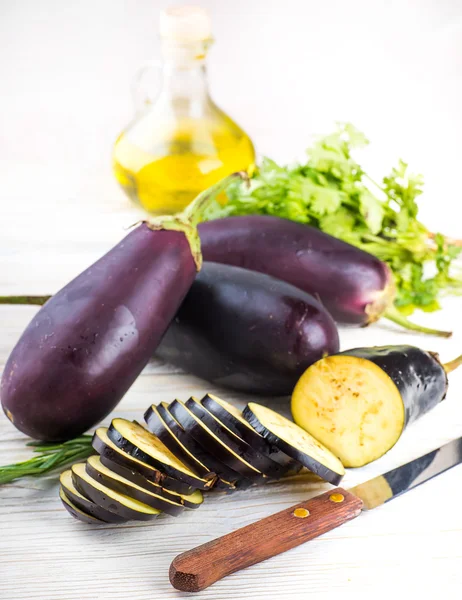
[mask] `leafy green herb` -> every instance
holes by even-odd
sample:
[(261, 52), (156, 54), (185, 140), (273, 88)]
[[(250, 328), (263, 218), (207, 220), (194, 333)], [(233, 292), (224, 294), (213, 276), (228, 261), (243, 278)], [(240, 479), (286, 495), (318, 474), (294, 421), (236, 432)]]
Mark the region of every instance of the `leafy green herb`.
[(367, 138), (351, 124), (339, 124), (336, 131), (318, 140), (307, 151), (307, 162), (284, 167), (265, 157), (249, 186), (234, 181), (227, 190), (228, 202), (225, 206), (214, 205), (208, 209), (204, 221), (231, 215), (263, 214), (281, 217), (309, 224), (375, 255), (389, 264), (394, 274), (397, 287), (396, 305), (404, 314), (411, 314), (416, 307), (430, 312), (438, 309), (441, 292), (462, 293), (462, 278), (460, 273), (455, 273), (453, 262), (461, 252), (462, 248), (439, 234), (433, 235), (418, 219), (418, 198), (423, 192), (423, 177), (409, 173), (408, 166), (402, 159), (379, 184), (372, 180), (353, 157), (354, 151), (369, 144)]
[(79, 437), (60, 444), (47, 444), (40, 442), (33, 441), (28, 443), (27, 446), (31, 446), (38, 455), (26, 461), (4, 466), (0, 466), (0, 485), (6, 484), (23, 477), (38, 477), (62, 468), (71, 464), (74, 462), (85, 459), (93, 453), (91, 443), (92, 435), (83, 435)]

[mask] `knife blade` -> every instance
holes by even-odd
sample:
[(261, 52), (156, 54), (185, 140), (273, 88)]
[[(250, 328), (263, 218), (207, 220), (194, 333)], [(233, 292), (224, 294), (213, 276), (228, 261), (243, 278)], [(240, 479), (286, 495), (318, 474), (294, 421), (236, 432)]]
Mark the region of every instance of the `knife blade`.
[(364, 510), (375, 508), (408, 491), (462, 462), (462, 436), (433, 451), (348, 490), (336, 488), (292, 507), (279, 512), (179, 555), (171, 563), (169, 575), (171, 584), (178, 590), (190, 592), (200, 591), (230, 574), (277, 555), (325, 533), (356, 517)]

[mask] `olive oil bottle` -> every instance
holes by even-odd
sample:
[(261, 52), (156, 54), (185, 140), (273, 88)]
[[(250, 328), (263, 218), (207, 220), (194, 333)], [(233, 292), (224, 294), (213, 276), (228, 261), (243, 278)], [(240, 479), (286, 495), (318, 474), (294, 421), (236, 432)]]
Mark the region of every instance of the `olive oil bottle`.
[(211, 23), (208, 13), (198, 7), (175, 7), (161, 12), (160, 29), (162, 53), (162, 83), (156, 100), (145, 108), (120, 135), (115, 144), (113, 156), (113, 168), (117, 180), (129, 197), (151, 214), (172, 214), (182, 210), (199, 193), (230, 173), (241, 170), (252, 171), (256, 155), (251, 140), (243, 130), (213, 102), (209, 95), (206, 73), (206, 59), (211, 40)]

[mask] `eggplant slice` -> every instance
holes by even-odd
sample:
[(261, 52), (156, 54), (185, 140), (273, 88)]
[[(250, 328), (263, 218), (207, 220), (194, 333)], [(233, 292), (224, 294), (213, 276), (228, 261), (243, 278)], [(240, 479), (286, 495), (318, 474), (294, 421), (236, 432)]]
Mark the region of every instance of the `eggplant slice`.
[(99, 504), (92, 501), (89, 497), (76, 487), (74, 483), (71, 468), (61, 473), (59, 480), (62, 490), (68, 499), (81, 511), (101, 521), (108, 523), (121, 523), (126, 521), (127, 519), (109, 510), (102, 508)]
[(236, 407), (230, 403), (212, 394), (207, 394), (201, 399), (201, 404), (232, 431), (248, 443), (251, 447), (272, 459), (293, 475), (302, 469), (302, 465), (273, 445), (269, 444), (269, 442), (253, 428), (243, 416), (241, 411)]
[(171, 477), (168, 476), (152, 466), (132, 456), (114, 444), (107, 435), (108, 429), (104, 427), (101, 427), (96, 430), (92, 440), (92, 445), (96, 452), (101, 456), (103, 464), (111, 468), (110, 461), (119, 465), (131, 471), (131, 476), (125, 472), (121, 472), (114, 467), (113, 470), (123, 476), (137, 484), (151, 491), (156, 484), (166, 490), (182, 494), (191, 494), (195, 489), (195, 487)]
[(94, 479), (111, 489), (170, 515), (175, 516), (184, 511), (184, 505), (155, 493), (146, 490), (112, 471), (103, 464), (98, 456), (93, 456), (86, 460), (86, 472)]
[(62, 487), (60, 487), (59, 494), (61, 500), (65, 508), (68, 512), (72, 516), (76, 519), (84, 523), (89, 524), (101, 525), (106, 523), (106, 522), (95, 517), (78, 508), (66, 495)]
[(222, 422), (205, 408), (196, 398), (191, 397), (184, 405), (193, 413), (218, 437), (230, 448), (250, 464), (267, 476), (274, 479), (278, 479), (284, 476), (286, 471), (283, 467), (266, 456), (254, 449), (239, 436), (232, 431)]
[(344, 468), (339, 459), (302, 428), (271, 409), (255, 403), (249, 403), (243, 411), (244, 416), (254, 428), (270, 442), (326, 481), (335, 485), (340, 482), (345, 472)]
[(199, 489), (208, 489), (213, 485), (215, 478), (211, 473), (210, 478), (203, 478), (195, 473), (185, 465), (163, 444), (159, 438), (140, 425), (121, 418), (117, 418), (112, 420), (111, 424), (108, 430), (108, 437), (120, 448), (132, 456), (155, 467), (168, 475), (195, 487)]
[(173, 454), (188, 466), (203, 477), (216, 476), (215, 474), (181, 443), (180, 439), (175, 435), (159, 412), (158, 407), (152, 405), (145, 413), (144, 417), (149, 431), (158, 437)]
[(222, 462), (234, 471), (238, 472), (241, 476), (254, 482), (257, 481), (266, 480), (266, 476), (243, 458), (242, 458), (221, 440), (207, 425), (179, 400), (174, 400), (169, 406), (169, 410), (182, 427), (187, 432), (211, 455), (216, 457)]
[(198, 508), (202, 504), (204, 499), (203, 494), (200, 490), (194, 490), (196, 491), (189, 495), (184, 495), (176, 494), (176, 502), (181, 503), (186, 508), (194, 509)]
[(183, 428), (170, 412), (169, 407), (167, 403), (162, 402), (157, 407), (159, 413), (171, 431), (179, 441), (195, 458), (208, 467), (210, 471), (215, 472), (219, 478), (214, 484), (214, 488), (225, 490), (232, 490), (236, 489), (236, 483), (242, 478), (239, 474), (231, 469), (221, 462), (215, 457), (206, 452), (202, 446), (187, 432)]
[(150, 520), (158, 516), (161, 511), (151, 507), (133, 498), (115, 491), (95, 479), (87, 473), (85, 463), (77, 463), (72, 466), (72, 475), (75, 486), (90, 498), (94, 502), (100, 506), (117, 514), (126, 519), (140, 520), (143, 521)]

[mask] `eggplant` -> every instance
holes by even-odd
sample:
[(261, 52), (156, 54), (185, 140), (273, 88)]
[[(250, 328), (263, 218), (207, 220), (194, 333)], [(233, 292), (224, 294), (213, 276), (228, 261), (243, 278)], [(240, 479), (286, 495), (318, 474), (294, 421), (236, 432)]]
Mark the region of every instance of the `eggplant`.
[(387, 264), (370, 254), (315, 228), (288, 220), (270, 216), (249, 215), (223, 218), (200, 224), (199, 229), (204, 260), (236, 266), (264, 273), (291, 284), (308, 293), (319, 296), (322, 303), (337, 322), (364, 326), (385, 317), (408, 329), (446, 337), (452, 334), (428, 328), (409, 322), (393, 305), (396, 294), (393, 275)]
[(196, 490), (192, 494), (186, 495), (179, 495), (177, 501), (184, 505), (186, 509), (187, 508), (192, 509), (196, 509), (200, 507), (203, 502), (204, 498), (202, 493), (200, 490)]
[(213, 486), (215, 479), (214, 474), (210, 473), (209, 477), (203, 478), (195, 473), (185, 465), (153, 434), (136, 423), (121, 418), (117, 418), (112, 421), (107, 433), (109, 438), (121, 449), (138, 459), (160, 470), (169, 476), (180, 480), (199, 489), (208, 489)]
[[(236, 483), (240, 480), (241, 476), (216, 458), (205, 451), (203, 447), (186, 431), (185, 431), (171, 413), (167, 403), (162, 402), (157, 407), (158, 412), (180, 443), (186, 447), (189, 452), (193, 454), (195, 458), (208, 467), (210, 471), (215, 472), (219, 478), (214, 485), (215, 488), (233, 490), (236, 488)], [(149, 408), (146, 414), (149, 417)]]
[(75, 437), (101, 421), (120, 401), (151, 357), (190, 287), (201, 264), (200, 242), (194, 223), (199, 220), (201, 212), (211, 199), (229, 183), (229, 177), (204, 192), (178, 217), (160, 217), (156, 220), (140, 224), (109, 252), (54, 295), (36, 314), (13, 350), (4, 369), (1, 385), (1, 403), (7, 417), (23, 433), (40, 440), (61, 441)]
[(433, 408), (445, 398), (448, 384), (447, 374), (462, 363), (462, 356), (446, 364), (441, 363), (437, 354), (406, 345), (351, 349), (330, 357), (326, 357), (309, 367), (298, 383), (292, 396), (291, 407), (293, 417), (296, 422), (333, 452), (348, 467), (359, 467), (374, 461), (393, 447), (404, 431), (405, 427)]
[(302, 468), (302, 465), (276, 447), (272, 445), (260, 434), (255, 430), (243, 416), (241, 411), (235, 406), (212, 394), (206, 394), (201, 401), (205, 408), (215, 416), (222, 422), (232, 431), (243, 439), (251, 446), (255, 449), (267, 455), (274, 461), (281, 465), (286, 471), (297, 472)]
[(306, 368), (324, 355), (337, 352), (339, 348), (338, 332), (333, 319), (318, 300), (294, 286), (264, 274), (237, 267), (214, 263), (205, 262), (156, 352), (159, 357), (185, 370), (214, 384), (249, 393), (277, 396), (290, 395), (297, 381)]
[(76, 488), (74, 484), (71, 469), (69, 469), (60, 474), (60, 485), (64, 494), (75, 507), (79, 510), (102, 522), (111, 523), (121, 523), (128, 520), (116, 514), (112, 511), (106, 510), (94, 502), (88, 497)]
[(338, 458), (301, 427), (269, 408), (256, 403), (249, 403), (242, 413), (252, 426), (272, 444), (276, 446), (327, 482), (337, 485), (341, 480), (345, 472), (344, 467)]
[(196, 472), (203, 476), (210, 476), (215, 477), (216, 475), (181, 443), (180, 439), (175, 435), (161, 415), (157, 407), (152, 404), (145, 413), (144, 418), (150, 432), (157, 436), (171, 452), (185, 464)]
[(278, 479), (282, 477), (286, 474), (287, 470), (266, 455), (256, 450), (231, 430), (215, 416), (210, 412), (195, 398), (192, 397), (186, 401), (185, 406), (194, 414), (218, 437), (231, 449), (266, 476), (273, 479)]
[(160, 471), (151, 465), (132, 456), (114, 444), (107, 435), (108, 429), (101, 427), (96, 430), (92, 440), (92, 445), (96, 452), (101, 456), (103, 464), (116, 471), (117, 467), (111, 465), (106, 461), (111, 461), (130, 471), (131, 475), (120, 469), (116, 472), (140, 486), (157, 493), (159, 486), (169, 491), (188, 494), (193, 492), (195, 488), (189, 484), (171, 477)]
[(169, 406), (169, 411), (178, 421), (185, 431), (189, 433), (210, 455), (216, 457), (231, 469), (237, 472), (244, 478), (254, 482), (257, 481), (267, 480), (261, 471), (256, 468), (238, 454), (210, 429), (207, 425), (179, 400), (174, 400)]
[(106, 523), (103, 521), (78, 508), (65, 494), (62, 487), (60, 487), (59, 494), (61, 501), (68, 513), (76, 519), (87, 524), (101, 525)]
[(77, 489), (87, 496), (94, 502), (103, 508), (119, 515), (126, 520), (130, 519), (144, 521), (151, 520), (157, 517), (161, 511), (111, 489), (95, 479), (88, 474), (84, 463), (77, 463), (71, 467), (73, 481)]
[(112, 490), (137, 500), (151, 507), (155, 508), (172, 516), (176, 516), (184, 511), (184, 505), (176, 501), (147, 490), (112, 471), (102, 463), (98, 456), (93, 456), (87, 459), (85, 466), (88, 475)]

